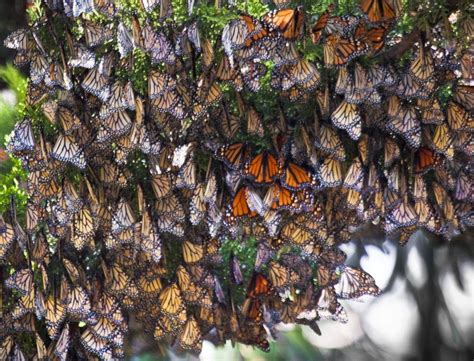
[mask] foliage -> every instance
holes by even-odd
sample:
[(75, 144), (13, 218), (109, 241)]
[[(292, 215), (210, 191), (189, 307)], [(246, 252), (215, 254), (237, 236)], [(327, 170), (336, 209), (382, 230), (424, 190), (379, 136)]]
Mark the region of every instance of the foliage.
[[(14, 67), (10, 64), (0, 67), (0, 79), (7, 84), (9, 90), (13, 92), (15, 96), (15, 105), (8, 104), (5, 100), (0, 100), (0, 148), (4, 147), (8, 141), (9, 135), (13, 129), (15, 122), (23, 115), (26, 90), (26, 80), (22, 74)], [(0, 214), (4, 213), (9, 207), (10, 201), (10, 197), (13, 196), (17, 199), (19, 215), (23, 213), (26, 202), (26, 193), (19, 184), (26, 179), (26, 172), (22, 169), (20, 160), (10, 156), (8, 160), (0, 162)]]

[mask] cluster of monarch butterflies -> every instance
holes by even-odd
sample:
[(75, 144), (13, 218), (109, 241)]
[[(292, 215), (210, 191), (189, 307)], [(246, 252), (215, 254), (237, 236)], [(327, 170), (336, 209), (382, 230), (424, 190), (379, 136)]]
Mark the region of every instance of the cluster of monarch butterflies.
[[(20, 226), (13, 200), (11, 211), (0, 219), (0, 267), (1, 289), (0, 359), (123, 359), (129, 319), (135, 319), (159, 342), (199, 353), (204, 339), (219, 344), (229, 339), (267, 350), (279, 322), (307, 324), (319, 333), (318, 319), (347, 320), (339, 300), (380, 293), (372, 277), (361, 269), (345, 265), (346, 256), (337, 246), (356, 237), (368, 224), (381, 228), (387, 236), (405, 242), (420, 227), (450, 240), (473, 226), (472, 189), (473, 122), (472, 45), (466, 50), (435, 45), (435, 34), (422, 34), (403, 65), (393, 59), (379, 61), (393, 46), (388, 35), (400, 15), (400, 3), (387, 0), (362, 0), (358, 16), (335, 16), (331, 8), (305, 30), (309, 18), (301, 6), (290, 10), (284, 2), (275, 1), (277, 8), (259, 19), (243, 14), (226, 25), (219, 39), (205, 39), (195, 22), (176, 27), (168, 20), (159, 25), (143, 13), (169, 17), (172, 13), (170, 1), (141, 0), (142, 14), (130, 13), (112, 0), (45, 0), (42, 5), (44, 15), (28, 28), (17, 30), (5, 40), (5, 46), (17, 51), (15, 64), (29, 67), (26, 117), (16, 124), (7, 148), (28, 170), (26, 222)], [(278, 100), (271, 114), (259, 112), (259, 104), (251, 98), (267, 85)], [(252, 263), (223, 251), (230, 242), (245, 244), (255, 240)], [(323, 54), (320, 64), (305, 59), (297, 47), (307, 39), (322, 46)], [(136, 80), (137, 61), (147, 62), (146, 90)], [(452, 94), (448, 100), (439, 98), (438, 89), (449, 86)], [(461, 28), (473, 39), (473, 23), (466, 20)], [(36, 349), (21, 347), (25, 339), (35, 343)]]

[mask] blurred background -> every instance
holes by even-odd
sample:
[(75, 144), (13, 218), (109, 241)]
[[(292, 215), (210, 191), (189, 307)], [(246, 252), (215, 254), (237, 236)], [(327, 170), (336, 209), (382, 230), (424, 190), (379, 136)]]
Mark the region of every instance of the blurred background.
[[(131, 328), (129, 350), (133, 361), (146, 360), (183, 360), (226, 361), (241, 360), (264, 361), (310, 360), (367, 361), (375, 360), (440, 361), (474, 361), (474, 236), (472, 232), (447, 244), (443, 240), (423, 232), (416, 232), (405, 247), (400, 247), (395, 241), (385, 241), (377, 234), (368, 234), (345, 245), (343, 250), (348, 254), (348, 264), (361, 267), (372, 275), (383, 292), (378, 298), (369, 297), (344, 303), (349, 319), (347, 325), (331, 321), (322, 321), (318, 324), (323, 334), (319, 336), (308, 327), (281, 325), (278, 339), (272, 342), (271, 351), (267, 354), (243, 345), (216, 347), (205, 340), (201, 356), (181, 355), (157, 346), (148, 336)], [(4, 200), (7, 205), (9, 194), (14, 193), (21, 196), (21, 174), (17, 163), (5, 154), (5, 138), (11, 131), (19, 115), (18, 109), (24, 95), (25, 77), (10, 65), (13, 54), (0, 45), (0, 209)], [(1, 0), (0, 5), (0, 40), (1, 44), (8, 33), (25, 24), (25, 2)]]

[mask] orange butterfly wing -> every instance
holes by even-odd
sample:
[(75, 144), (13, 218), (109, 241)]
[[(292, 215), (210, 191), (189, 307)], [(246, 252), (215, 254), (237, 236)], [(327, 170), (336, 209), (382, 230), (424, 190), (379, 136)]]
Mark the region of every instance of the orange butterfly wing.
[(368, 20), (371, 22), (380, 22), (391, 21), (396, 18), (396, 14), (394, 9), (388, 1), (389, 0), (363, 0), (359, 3), (362, 10), (367, 16)]
[(293, 163), (289, 163), (286, 169), (283, 182), (288, 188), (293, 189), (299, 189), (308, 185), (311, 184), (311, 180), (309, 172), (303, 168)]
[(262, 152), (256, 156), (246, 165), (245, 174), (253, 179), (254, 182), (262, 184), (267, 184), (273, 182), (273, 179), (278, 176), (279, 170), (278, 164), (274, 156), (266, 152)]
[(248, 288), (247, 291), (247, 297), (254, 298), (256, 298), (260, 296), (269, 294), (271, 287), (269, 280), (263, 275), (261, 273), (255, 272), (252, 278)]
[(236, 194), (232, 202), (232, 216), (236, 218), (242, 217), (245, 216), (253, 217), (258, 213), (255, 211), (251, 211), (248, 204), (247, 199), (247, 191), (246, 187), (242, 187)]
[(263, 17), (263, 23), (270, 27), (270, 29), (278, 29), (281, 33), (283, 37), (289, 40), (294, 40), (301, 36), (304, 20), (304, 12), (299, 8), (295, 9), (284, 9), (277, 11), (271, 12)]

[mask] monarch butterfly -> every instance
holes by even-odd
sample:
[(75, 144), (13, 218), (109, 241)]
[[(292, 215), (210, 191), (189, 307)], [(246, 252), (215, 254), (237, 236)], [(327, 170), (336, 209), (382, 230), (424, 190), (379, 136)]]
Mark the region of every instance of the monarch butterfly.
[(396, 11), (392, 5), (388, 0), (361, 0), (360, 3), (361, 10), (365, 13), (369, 22), (377, 23), (378, 22), (389, 22), (395, 20), (396, 16), (397, 16)]
[(458, 103), (463, 105), (466, 109), (470, 109), (474, 108), (474, 91), (472, 86), (462, 85), (458, 84), (456, 87), (453, 95), (454, 95), (453, 99)]
[(258, 299), (246, 298), (243, 303), (241, 312), (245, 319), (246, 320), (252, 321), (257, 323), (261, 323), (263, 319), (263, 317), (262, 302)]
[(174, 115), (178, 115), (177, 110), (184, 105), (180, 104), (182, 100), (178, 94), (175, 90), (167, 90), (162, 93), (157, 95), (150, 102), (152, 106), (156, 110), (161, 113), (168, 113)]
[(410, 73), (406, 72), (408, 73), (401, 74), (396, 91), (397, 95), (401, 96), (405, 98), (409, 98), (422, 97), (423, 90), (422, 85), (415, 81)]
[(154, 70), (148, 75), (148, 95), (150, 99), (156, 99), (160, 95), (168, 91), (176, 89), (176, 80), (171, 77), (167, 74), (162, 74), (164, 73)]
[(181, 168), (176, 179), (175, 184), (176, 188), (183, 188), (194, 189), (196, 185), (196, 166), (195, 162), (190, 158), (185, 165)]
[(320, 81), (320, 75), (318, 70), (313, 64), (308, 61), (304, 59), (300, 59), (300, 60), (290, 67), (290, 76), (296, 84), (301, 86), (308, 90), (312, 89), (318, 86)]
[(418, 174), (413, 177), (413, 185), (411, 194), (414, 200), (416, 201), (420, 200), (424, 200), (426, 201), (428, 197), (426, 185), (422, 175)]
[(202, 337), (200, 329), (198, 324), (194, 316), (190, 316), (187, 321), (182, 332), (179, 337), (179, 345), (184, 349), (190, 350), (198, 353), (202, 350)]
[(471, 190), (472, 187), (470, 181), (469, 177), (465, 172), (461, 171), (460, 171), (456, 180), (456, 185), (454, 195), (455, 199), (460, 200), (472, 200), (473, 196)]
[(366, 28), (365, 24), (359, 23), (355, 31), (355, 38), (364, 43), (368, 45), (375, 54), (384, 47), (385, 43), (385, 37), (389, 29), (388, 25), (384, 24), (381, 24), (375, 27)]
[(318, 44), (321, 38), (330, 18), (330, 13), (332, 10), (332, 8), (329, 8), (328, 10), (323, 13), (312, 27), (310, 33), (311, 31), (311, 37), (312, 41), (314, 44)]
[(49, 66), (48, 62), (47, 61), (44, 56), (40, 54), (35, 52), (36, 53), (33, 53), (32, 59), (30, 63), (30, 80), (32, 84), (39, 84), (45, 77), (47, 73)]
[(151, 182), (152, 188), (156, 197), (158, 198), (162, 198), (167, 196), (171, 191), (173, 187), (173, 178), (168, 174), (164, 173), (162, 174), (154, 175)]
[(445, 155), (450, 161), (453, 157), (453, 148), (452, 143), (453, 141), (452, 132), (450, 132), (449, 126), (444, 123), (436, 126), (435, 128), (432, 141), (432, 145), (435, 151), (439, 152)]
[(209, 69), (215, 59), (215, 56), (213, 46), (211, 42), (208, 38), (204, 38), (201, 42), (202, 54), (201, 62), (202, 66), (206, 69)]
[(149, 53), (153, 64), (164, 63), (172, 65), (176, 60), (176, 58), (173, 47), (169, 41), (163, 33), (156, 33), (151, 26), (147, 24), (142, 30), (143, 48)]
[(82, 245), (87, 241), (93, 237), (97, 228), (97, 224), (94, 220), (91, 212), (88, 208), (84, 206), (78, 213), (74, 215), (72, 222), (73, 222), (73, 235), (72, 233), (73, 239), (79, 238), (81, 247), (77, 247), (77, 249), (82, 249)]
[(261, 118), (257, 112), (253, 107), (249, 106), (247, 110), (247, 133), (255, 135), (263, 138), (264, 134), (264, 130), (263, 125)]
[(306, 230), (302, 227), (292, 222), (293, 223), (289, 223), (282, 227), (280, 234), (280, 237), (284, 240), (292, 243), (298, 246), (304, 246), (310, 242), (313, 238), (312, 234)]
[(230, 209), (230, 213), (233, 218), (239, 218), (245, 216), (253, 217), (257, 215), (256, 211), (250, 209), (247, 199), (247, 187), (243, 186), (245, 187), (241, 187), (234, 197)]
[(454, 149), (465, 154), (471, 157), (474, 153), (474, 145), (473, 136), (470, 134), (466, 132), (460, 132), (454, 136), (452, 140), (452, 144)]
[(250, 319), (249, 322), (241, 325), (241, 329), (238, 335), (237, 340), (242, 343), (254, 346), (256, 346), (264, 352), (268, 352), (270, 349), (270, 345), (267, 339), (267, 333), (262, 325), (257, 322), (253, 322)]
[(363, 295), (372, 295), (376, 296), (380, 293), (380, 289), (376, 286), (375, 281), (369, 274), (360, 269), (350, 267), (342, 267), (342, 271), (338, 282), (334, 287), (336, 293), (339, 297), (344, 298), (357, 298)]
[(240, 19), (233, 20), (225, 26), (222, 32), (221, 38), (224, 48), (225, 53), (230, 59), (230, 64), (233, 65), (233, 58), (232, 54), (233, 50), (242, 48), (246, 45), (248, 46), (252, 43), (247, 41), (247, 36), (254, 30), (255, 26), (252, 18), (248, 17), (249, 22), (244, 14)]
[(303, 8), (300, 6), (295, 9), (285, 9), (273, 11), (263, 16), (262, 23), (269, 31), (271, 33), (274, 31), (278, 31), (285, 39), (290, 40), (295, 40), (301, 36), (303, 28), (304, 22), (304, 13)]
[(15, 238), (15, 233), (12, 226), (8, 223), (7, 224), (1, 215), (0, 216), (0, 261), (3, 261), (6, 256), (7, 256), (8, 252), (16, 237)]
[(323, 33), (328, 34), (334, 34), (346, 36), (356, 26), (359, 21), (357, 17), (348, 15), (342, 16), (330, 16), (330, 14), (333, 10), (333, 5), (330, 5), (327, 11), (320, 16), (317, 21), (313, 26), (311, 30), (311, 37), (314, 44), (317, 44), (321, 40)]
[(185, 240), (182, 244), (182, 248), (183, 258), (186, 263), (194, 263), (198, 262), (202, 260), (204, 256), (204, 247), (202, 244), (194, 243), (190, 241)]
[(387, 168), (391, 166), (394, 162), (400, 158), (400, 148), (396, 142), (393, 139), (390, 138), (386, 139), (386, 140), (384, 144), (384, 167)]
[(393, 222), (394, 228), (408, 227), (416, 224), (418, 218), (416, 213), (414, 209), (409, 202), (405, 200), (397, 204), (386, 216), (387, 220)]
[(291, 209), (293, 205), (293, 200), (292, 193), (287, 189), (276, 183), (268, 188), (267, 192), (263, 201), (265, 205), (271, 209), (275, 210), (280, 209)]
[(118, 204), (115, 212), (112, 217), (112, 227), (111, 229), (112, 233), (117, 233), (122, 231), (126, 229), (129, 229), (133, 227), (135, 222), (135, 217), (129, 204), (123, 199), (121, 199)]
[[(274, 62), (276, 67), (287, 65), (294, 65), (300, 60), (300, 56), (296, 48), (294, 43), (290, 42), (281, 43), (283, 42), (278, 42), (274, 51), (269, 54)], [(273, 41), (273, 39), (268, 39), (268, 41)]]
[(45, 319), (47, 327), (48, 334), (53, 340), (59, 336), (59, 328), (66, 316), (66, 309), (60, 300), (55, 298), (54, 296), (50, 295), (47, 299), (45, 304), (46, 308)]
[(66, 359), (69, 347), (70, 347), (70, 337), (69, 324), (65, 324), (57, 341), (54, 347), (54, 352), (53, 352), (55, 356), (62, 360)]
[(86, 163), (84, 153), (74, 141), (72, 137), (73, 136), (60, 134), (57, 139), (55, 144), (51, 152), (51, 157), (65, 163), (70, 163), (75, 166), (81, 169), (85, 169)]
[[(324, 119), (328, 119), (330, 114), (330, 105), (329, 94), (329, 89), (327, 86), (324, 90), (324, 92), (320, 91), (316, 91), (316, 100), (318, 104), (320, 112), (321, 112), (321, 117)], [(340, 68), (343, 69), (345, 68)]]
[(300, 278), (297, 273), (279, 263), (275, 262), (270, 262), (268, 270), (269, 279), (273, 287), (280, 288), (287, 287), (294, 284), (298, 282)]
[(297, 190), (308, 187), (312, 184), (312, 177), (309, 171), (291, 162), (289, 162), (285, 169), (281, 178), (282, 185), (292, 190)]
[(236, 116), (228, 111), (225, 105), (223, 105), (216, 115), (215, 119), (219, 120), (218, 121), (218, 126), (221, 131), (223, 135), (226, 139), (233, 139), (240, 129), (241, 125), (240, 119)]
[(422, 84), (430, 80), (434, 75), (434, 68), (433, 59), (429, 50), (424, 48), (424, 46), (419, 46), (417, 54), (413, 60), (410, 65), (409, 71), (412, 76)]
[(234, 284), (239, 285), (243, 283), (243, 278), (240, 266), (240, 263), (236, 256), (232, 253), (231, 254), (229, 260), (229, 265), (230, 275), (231, 279)]
[[(354, 87), (354, 82), (353, 77), (349, 72), (348, 68), (347, 67), (343, 67), (338, 70), (338, 76), (335, 87), (335, 92), (339, 94), (348, 94), (352, 92)], [(328, 94), (324, 96), (329, 97), (329, 92), (327, 91)]]
[(338, 128), (345, 130), (353, 140), (357, 140), (361, 134), (361, 118), (356, 104), (351, 104), (343, 100), (336, 109), (331, 115), (331, 120), (334, 125)]
[(68, 60), (69, 67), (74, 68), (80, 67), (88, 69), (92, 69), (96, 64), (96, 57), (94, 52), (90, 50), (82, 44), (74, 44), (72, 52), (73, 52)]
[(255, 92), (259, 91), (260, 87), (260, 79), (265, 75), (266, 71), (266, 67), (263, 63), (257, 62), (250, 62), (240, 67), (240, 73), (245, 84), (250, 91)]
[(50, 94), (51, 90), (42, 84), (35, 84), (32, 82), (28, 82), (28, 84), (26, 96), (26, 101), (28, 105), (33, 105), (37, 104), (42, 100), (48, 96)]
[(359, 56), (367, 52), (368, 48), (366, 44), (359, 41), (360, 40), (349, 38), (344, 38), (334, 34), (330, 34), (326, 39), (323, 45), (323, 49), (324, 61), (325, 65), (330, 67), (333, 66), (340, 67), (345, 65), (351, 61), (354, 57)]
[(197, 225), (204, 219), (207, 208), (206, 206), (204, 197), (205, 193), (205, 185), (201, 183), (195, 187), (190, 203), (190, 213), (189, 217), (190, 221), (193, 225)]
[(111, 349), (111, 345), (105, 340), (96, 336), (91, 332), (90, 328), (87, 328), (81, 335), (80, 342), (84, 349), (91, 353), (96, 355), (101, 358), (106, 359), (112, 359), (113, 355)]
[(317, 286), (324, 287), (333, 284), (337, 281), (336, 274), (332, 272), (331, 268), (321, 263), (317, 266), (316, 272), (316, 276)]
[(400, 134), (411, 147), (416, 149), (420, 146), (421, 142), (421, 127), (414, 108), (410, 106), (411, 107), (402, 107), (400, 106), (396, 107), (396, 110), (391, 111), (392, 100), (395, 97), (391, 97), (389, 101), (389, 109), (388, 113), (389, 117), (389, 122), (386, 123), (387, 128), (391, 130), (396, 133)]
[(95, 4), (95, 8), (101, 13), (109, 18), (113, 18), (113, 16), (117, 14), (117, 9), (113, 1), (114, 0), (94, 0)]
[(109, 40), (113, 39), (113, 34), (112, 30), (108, 27), (89, 21), (83, 21), (84, 32), (84, 36), (87, 47), (94, 47), (100, 45)]
[(234, 170), (239, 170), (242, 166), (247, 160), (249, 148), (246, 144), (242, 143), (236, 143), (224, 146), (218, 149), (217, 156), (230, 168)]
[(4, 283), (7, 288), (14, 289), (24, 296), (30, 292), (33, 287), (33, 272), (29, 269), (23, 269), (17, 271), (12, 275), (7, 278)]
[(348, 189), (351, 189), (357, 191), (362, 191), (363, 185), (363, 180), (365, 175), (365, 171), (359, 157), (355, 157), (353, 161), (347, 172), (342, 186)]
[[(189, 273), (184, 267), (180, 265), (176, 270), (177, 280), (183, 301), (187, 302), (185, 304), (205, 305), (209, 306), (211, 302), (209, 292), (192, 281)], [(177, 323), (180, 329), (186, 320), (186, 307), (182, 307), (176, 315), (167, 315), (173, 323)]]
[(113, 264), (111, 268), (109, 269), (106, 268), (105, 265), (103, 266), (104, 270), (104, 274), (106, 279), (106, 284), (108, 288), (112, 294), (124, 294), (131, 290), (130, 285), (131, 287), (131, 282), (130, 278), (122, 268), (117, 264)]
[(290, 77), (290, 65), (284, 65), (279, 67), (275, 67), (272, 71), (271, 85), (273, 89), (286, 91), (293, 88), (295, 85), (295, 79)]
[(421, 174), (425, 173), (431, 169), (440, 165), (442, 161), (441, 157), (436, 153), (432, 150), (426, 147), (420, 147), (415, 154), (415, 173)]
[(254, 182), (258, 184), (267, 184), (272, 183), (274, 179), (276, 179), (279, 174), (279, 167), (277, 161), (273, 155), (265, 151), (256, 156), (251, 160), (245, 164), (244, 174), (248, 177)]
[(8, 151), (17, 155), (20, 155), (24, 152), (29, 152), (33, 150), (35, 146), (35, 144), (32, 125), (31, 122), (28, 118), (26, 118), (16, 124), (15, 125), (11, 138), (6, 147)]
[(52, 123), (56, 123), (57, 118), (62, 127), (64, 134), (67, 135), (71, 134), (74, 131), (80, 129), (81, 125), (81, 121), (77, 115), (67, 108), (62, 106), (57, 106), (56, 110), (50, 109), (54, 113), (50, 114), (51, 119), (50, 119)]
[(126, 111), (119, 111), (114, 113), (113, 113), (105, 119), (103, 121), (100, 126), (97, 136), (97, 141), (100, 143), (107, 143), (114, 139), (122, 136), (128, 133), (132, 126), (132, 122)]
[(82, 88), (86, 91), (96, 96), (105, 102), (109, 98), (110, 94), (110, 89), (109, 84), (108, 77), (100, 72), (100, 68), (97, 67), (90, 70), (84, 78), (81, 84)]
[(473, 118), (469, 116), (468, 112), (460, 105), (452, 101), (450, 101), (447, 106), (447, 122), (452, 131), (463, 131), (465, 130), (470, 131), (474, 130), (474, 125)]
[(358, 150), (359, 152), (359, 156), (361, 161), (364, 166), (368, 166), (369, 159), (370, 155), (371, 157), (373, 145), (372, 147), (373, 142), (372, 142), (367, 134), (363, 134), (365, 135), (362, 135), (357, 145)]
[(317, 174), (322, 186), (327, 187), (336, 187), (342, 184), (343, 178), (341, 162), (335, 158), (327, 157), (319, 167)]
[(336, 294), (333, 287), (327, 286), (322, 289), (319, 293), (317, 300), (317, 307), (318, 315), (323, 318), (336, 320), (342, 322), (347, 322), (347, 315), (345, 311), (341, 305), (337, 300)]
[(224, 55), (221, 59), (219, 63), (217, 68), (216, 75), (217, 79), (221, 80), (221, 81), (230, 83), (237, 91), (241, 91), (243, 88), (243, 81), (242, 77), (239, 72), (237, 67), (233, 67), (228, 56)]
[(247, 205), (248, 203), (249, 208), (252, 212), (256, 212), (260, 215), (264, 215), (268, 209), (257, 192), (256, 190), (251, 187), (247, 186), (246, 189)]
[(66, 90), (71, 90), (73, 85), (71, 80), (67, 74), (61, 66), (56, 61), (50, 64), (44, 76), (44, 81), (45, 85), (51, 88), (60, 87), (64, 88)]
[(110, 341), (114, 340), (114, 343), (121, 342), (117, 330), (117, 326), (108, 319), (104, 317), (100, 317), (96, 323), (90, 326), (90, 331), (98, 338), (106, 340), (110, 342)]
[(176, 222), (180, 222), (185, 219), (185, 215), (182, 204), (174, 194), (172, 194), (166, 197), (156, 200), (155, 205), (156, 214), (161, 215), (169, 216)]
[(433, 98), (434, 99), (423, 100), (425, 99), (417, 99), (417, 105), (420, 110), (421, 114), (421, 120), (423, 124), (432, 124), (437, 125), (443, 123), (445, 118), (444, 114), (441, 109), (440, 103), (437, 99)]
[[(354, 74), (353, 78), (348, 78), (347, 85), (343, 84), (344, 88), (345, 97), (345, 101), (349, 103), (358, 104), (371, 101), (373, 97), (375, 91), (370, 83), (366, 70), (360, 65), (356, 62), (354, 69)], [(344, 73), (340, 69), (340, 76)], [(340, 88), (341, 86), (342, 80), (339, 84)]]
[(4, 40), (4, 47), (11, 49), (16, 50), (21, 53), (25, 53), (30, 50), (31, 42), (32, 41), (29, 29), (18, 29), (13, 32), (7, 36)]
[(271, 291), (271, 285), (269, 280), (262, 274), (254, 271), (246, 292), (247, 298), (258, 298), (264, 296), (268, 296)]
[(116, 81), (111, 88), (111, 95), (107, 103), (102, 106), (100, 110), (100, 118), (104, 119), (108, 117), (113, 113), (125, 110), (126, 109), (135, 110), (135, 100), (133, 91), (131, 83), (122, 84)]

